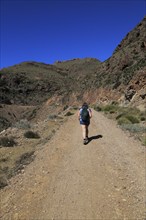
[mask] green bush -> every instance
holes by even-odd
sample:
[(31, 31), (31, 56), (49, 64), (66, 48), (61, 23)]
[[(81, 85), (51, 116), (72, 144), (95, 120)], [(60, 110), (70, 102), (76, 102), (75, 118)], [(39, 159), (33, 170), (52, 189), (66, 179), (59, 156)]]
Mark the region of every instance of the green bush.
[(94, 106), (94, 110), (98, 111), (102, 111), (102, 107), (100, 106)]
[(108, 113), (113, 114), (117, 112), (114, 110), (112, 110)]
[(135, 115), (139, 116), (141, 113), (139, 109), (130, 107), (130, 108), (127, 107), (123, 109), (123, 112), (127, 114), (131, 114), (137, 116)]
[(140, 122), (138, 118), (137, 117), (132, 115), (121, 114), (116, 117), (116, 118), (118, 122), (119, 125), (124, 124), (135, 124)]
[(57, 115), (53, 114), (52, 115), (48, 115), (48, 119), (53, 120), (57, 118)]
[(115, 109), (115, 106), (113, 105), (108, 105), (104, 107), (103, 110), (109, 112), (114, 109)]
[(0, 175), (0, 189), (1, 189), (8, 185), (8, 183), (7, 179), (5, 175)]
[(9, 157), (5, 157), (0, 159), (0, 163), (3, 162), (7, 162), (9, 159)]
[(146, 121), (146, 111), (142, 112), (140, 114), (140, 120), (142, 121)]
[(139, 123), (140, 122), (138, 118), (136, 116), (130, 115), (125, 115), (125, 116), (132, 124)]
[(70, 111), (66, 113), (65, 116), (70, 116), (74, 114), (75, 113), (71, 113)]
[(146, 121), (146, 117), (142, 116), (140, 118), (141, 121)]
[(116, 116), (116, 120), (121, 119), (119, 118), (124, 117), (124, 113), (120, 113), (120, 114)]
[(27, 152), (21, 155), (19, 159), (15, 162), (15, 172), (17, 172), (17, 171), (22, 169), (23, 167), (23, 165), (27, 165), (31, 163), (34, 159), (35, 158), (34, 153), (34, 151), (30, 151), (32, 152)]
[(116, 105), (114, 105), (110, 104), (112, 105), (107, 105), (103, 107), (103, 111), (111, 113), (114, 113), (118, 111), (119, 109), (120, 108)]
[(139, 123), (140, 123), (140, 119), (139, 121), (140, 116), (140, 112), (139, 112), (135, 109), (130, 109), (127, 108), (119, 110), (122, 112), (118, 114), (116, 118), (116, 120), (117, 120), (123, 117), (129, 120), (132, 124)]
[(13, 138), (14, 137), (1, 137), (0, 140), (0, 145), (4, 147), (13, 147), (17, 144), (16, 143)]
[(35, 132), (31, 131), (30, 131), (28, 131), (24, 133), (24, 137), (28, 138), (37, 139), (41, 137)]
[(142, 142), (145, 147), (146, 145), (146, 137), (144, 138), (143, 138)]
[(30, 123), (27, 119), (21, 119), (21, 120), (15, 123), (14, 127), (21, 129), (26, 129), (24, 130), (29, 129), (31, 128)]
[(124, 117), (122, 117), (117, 120), (118, 125), (128, 124), (132, 124), (131, 123), (127, 118)]
[(143, 132), (141, 133), (146, 132), (146, 127), (145, 126), (141, 126), (138, 124), (122, 124), (121, 128), (129, 131), (133, 133), (138, 133)]

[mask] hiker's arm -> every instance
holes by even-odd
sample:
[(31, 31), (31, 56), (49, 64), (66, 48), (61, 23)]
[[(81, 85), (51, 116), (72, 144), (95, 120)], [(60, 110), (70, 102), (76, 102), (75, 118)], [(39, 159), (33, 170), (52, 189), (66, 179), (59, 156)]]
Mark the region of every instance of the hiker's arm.
[(89, 110), (89, 115), (91, 119), (92, 117), (92, 112), (90, 108)]
[(80, 111), (78, 111), (78, 121), (80, 118)]

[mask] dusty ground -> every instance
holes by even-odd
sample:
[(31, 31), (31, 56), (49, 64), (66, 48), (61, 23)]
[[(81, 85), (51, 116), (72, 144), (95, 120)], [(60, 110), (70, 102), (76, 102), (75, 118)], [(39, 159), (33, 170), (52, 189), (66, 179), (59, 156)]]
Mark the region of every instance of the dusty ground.
[(76, 115), (69, 117), (68, 121), (64, 123), (56, 133), (53, 138), (44, 145), (43, 149), (37, 150), (35, 160), (25, 168), (24, 172), (12, 178), (9, 185), (0, 191), (1, 197), (0, 218), (6, 220), (20, 219), (27, 220), (33, 219), (42, 220), (110, 220), (116, 219), (123, 220), (140, 220), (145, 219), (145, 164), (145, 147), (122, 131), (116, 126), (115, 122), (106, 118), (100, 113), (94, 111), (90, 127), (90, 141), (87, 146), (82, 144), (81, 130)]

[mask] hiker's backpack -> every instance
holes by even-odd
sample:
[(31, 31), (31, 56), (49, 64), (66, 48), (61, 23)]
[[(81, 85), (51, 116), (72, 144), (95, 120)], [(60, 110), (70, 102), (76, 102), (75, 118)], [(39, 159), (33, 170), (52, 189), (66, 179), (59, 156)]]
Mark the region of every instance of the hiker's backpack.
[(85, 107), (83, 107), (80, 114), (81, 115), (81, 119), (84, 121), (89, 121), (89, 112), (87, 108)]

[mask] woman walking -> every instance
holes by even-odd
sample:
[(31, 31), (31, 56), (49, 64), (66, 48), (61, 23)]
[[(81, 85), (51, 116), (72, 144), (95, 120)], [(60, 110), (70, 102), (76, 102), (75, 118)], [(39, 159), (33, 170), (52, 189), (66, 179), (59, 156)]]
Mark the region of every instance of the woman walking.
[(82, 128), (83, 144), (87, 144), (88, 143), (89, 127), (90, 123), (90, 119), (92, 116), (92, 112), (90, 108), (89, 108), (87, 103), (83, 103), (82, 107), (79, 110), (78, 114), (78, 118), (80, 122), (80, 124)]

